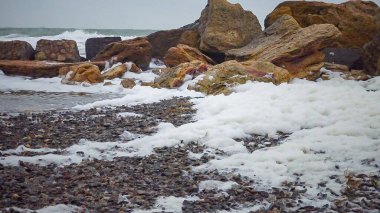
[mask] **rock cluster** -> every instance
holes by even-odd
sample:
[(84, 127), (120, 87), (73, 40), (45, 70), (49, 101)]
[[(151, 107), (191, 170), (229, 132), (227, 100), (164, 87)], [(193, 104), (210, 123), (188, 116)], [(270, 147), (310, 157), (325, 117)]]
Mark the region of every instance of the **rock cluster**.
[(35, 58), (37, 60), (46, 60), (50, 61), (67, 62), (80, 62), (81, 60), (77, 46), (76, 42), (72, 40), (50, 40), (42, 39), (37, 42)]

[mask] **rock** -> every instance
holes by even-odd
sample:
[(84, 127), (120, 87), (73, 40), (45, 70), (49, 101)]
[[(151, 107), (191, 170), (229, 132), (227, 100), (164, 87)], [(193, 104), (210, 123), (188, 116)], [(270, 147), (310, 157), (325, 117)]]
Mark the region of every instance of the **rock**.
[(372, 76), (376, 76), (380, 75), (380, 32), (372, 41), (366, 44), (363, 48), (363, 53), (364, 65), (366, 73), (372, 75)]
[(324, 55), (321, 50), (332, 45), (341, 34), (339, 30), (335, 26), (328, 24), (313, 25), (302, 29), (298, 24), (295, 19), (288, 15), (284, 15), (263, 32), (265, 36), (255, 39), (249, 44), (243, 48), (227, 51), (227, 58), (231, 59), (235, 59), (239, 61), (253, 60), (268, 61), (289, 71), (293, 78), (305, 78), (310, 80), (314, 80), (319, 77), (319, 70), (323, 67)]
[(105, 86), (110, 86), (115, 85), (111, 82), (106, 82), (102, 85)]
[(349, 72), (350, 70), (350, 69), (347, 65), (337, 64), (333, 63), (325, 62), (324, 66), (327, 70), (341, 72)]
[(137, 65), (132, 62), (128, 62), (126, 63), (128, 66), (128, 71), (135, 73), (141, 73), (142, 71)]
[(154, 87), (165, 88), (175, 88), (180, 86), (184, 83), (186, 75), (187, 76), (191, 76), (191, 78), (194, 78), (200, 74), (208, 70), (211, 66), (201, 61), (199, 61), (195, 60), (195, 61), (184, 63), (177, 66), (178, 67), (162, 69), (162, 75), (154, 80), (154, 84), (153, 85)]
[(115, 62), (120, 62), (124, 63), (128, 61), (132, 61), (134, 63), (139, 67), (144, 70), (149, 69), (149, 64), (151, 60), (152, 50), (152, 46), (146, 38), (134, 38), (136, 39), (127, 40), (119, 42), (114, 42), (108, 45), (100, 52), (94, 57), (93, 61), (104, 61), (112, 59)]
[(307, 27), (316, 24), (334, 24), (342, 33), (342, 35), (337, 42), (344, 48), (361, 48), (363, 45), (372, 40), (377, 32), (375, 20), (375, 16), (378, 12), (378, 7), (375, 3), (367, 1), (350, 1), (340, 4), (335, 4), (319, 2), (297, 1), (287, 1), (278, 5), (275, 10), (268, 15), (265, 20), (265, 27), (267, 28), (283, 15), (290, 15), (294, 17), (300, 25), (302, 27)]
[(116, 78), (121, 78), (128, 70), (128, 66), (125, 64), (120, 64), (122, 65), (118, 65), (112, 68), (111, 68), (102, 74), (102, 78), (105, 79), (110, 80)]
[(252, 81), (271, 82), (277, 84), (288, 82), (291, 78), (291, 77), (288, 71), (269, 62), (261, 61), (252, 61), (238, 62), (234, 60), (231, 60), (215, 66), (210, 69), (204, 73), (205, 76), (201, 79), (194, 85), (188, 88), (210, 95), (224, 94), (227, 95), (231, 93), (230, 87), (240, 84), (244, 84), (248, 81)]
[(63, 78), (61, 82), (65, 84), (75, 84), (78, 82), (99, 83), (103, 82), (104, 80), (101, 75), (101, 73), (98, 66), (94, 65), (90, 63), (85, 63), (75, 67), (75, 69), (71, 71), (67, 74), (65, 78)]
[[(47, 78), (59, 76), (60, 71), (62, 75), (66, 75), (70, 71), (70, 67), (74, 67), (84, 63), (66, 63), (50, 62), (48, 63), (44, 61), (33, 61), (11, 60), (0, 60), (0, 69), (7, 75), (19, 75), (32, 77), (37, 78)], [(105, 65), (105, 62), (90, 62), (96, 65), (103, 69)]]
[(136, 84), (134, 80), (132, 79), (123, 79), (121, 82), (121, 84), (124, 88), (131, 89), (134, 87), (135, 87)]
[(50, 40), (42, 39), (37, 42), (35, 57), (36, 60), (45, 60), (63, 62), (80, 62), (81, 60), (77, 46), (76, 42), (72, 40)]
[(173, 47), (169, 49), (164, 58), (164, 62), (167, 67), (174, 67), (179, 65), (182, 63), (190, 62), (194, 60), (198, 60), (204, 62), (202, 63), (206, 63), (214, 65), (215, 63), (212, 59), (205, 55), (197, 49), (183, 44), (179, 44), (175, 47)]
[(322, 51), (325, 55), (325, 62), (343, 65), (347, 66), (350, 69), (362, 69), (363, 67), (363, 63), (361, 55), (361, 50), (356, 48), (326, 48)]
[(118, 42), (122, 41), (121, 37), (99, 37), (95, 38), (90, 38), (86, 40), (85, 44), (86, 58), (87, 60), (91, 60), (93, 58), (102, 50), (109, 44), (113, 42)]
[(176, 29), (163, 31), (159, 31), (151, 34), (147, 37), (148, 41), (151, 43), (152, 47), (152, 57), (162, 60), (163, 60), (164, 57), (169, 48), (177, 46), (179, 44), (185, 44), (189, 46), (197, 48), (198, 46), (199, 34), (197, 30), (198, 29), (179, 28), (181, 29)]
[(0, 60), (33, 60), (34, 58), (34, 50), (33, 48), (28, 42), (15, 40), (17, 41), (0, 41)]
[(240, 4), (232, 4), (225, 0), (209, 0), (207, 6), (203, 11), (199, 21), (200, 23), (198, 30), (200, 34), (200, 42), (199, 49), (208, 53), (223, 53), (228, 50), (245, 46), (251, 41), (262, 34), (261, 26), (256, 16), (252, 12), (243, 10)]

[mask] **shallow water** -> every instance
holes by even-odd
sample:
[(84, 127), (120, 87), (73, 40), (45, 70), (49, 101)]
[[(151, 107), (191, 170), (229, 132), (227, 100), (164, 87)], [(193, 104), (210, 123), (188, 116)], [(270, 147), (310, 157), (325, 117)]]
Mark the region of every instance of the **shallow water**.
[(53, 93), (39, 92), (21, 91), (23, 92), (0, 93), (0, 112), (5, 113), (34, 112), (42, 112), (48, 110), (62, 110), (69, 109), (77, 105), (90, 103), (96, 101), (113, 98), (121, 97), (123, 95), (117, 94), (101, 94), (79, 93)]

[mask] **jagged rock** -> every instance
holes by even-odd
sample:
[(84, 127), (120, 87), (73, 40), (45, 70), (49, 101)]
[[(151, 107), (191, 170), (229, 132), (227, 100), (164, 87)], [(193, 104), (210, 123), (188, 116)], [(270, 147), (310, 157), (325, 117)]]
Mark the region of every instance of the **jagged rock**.
[(94, 38), (90, 38), (86, 40), (85, 44), (86, 58), (87, 60), (91, 60), (93, 58), (102, 50), (109, 44), (113, 42), (119, 42), (122, 40), (121, 37), (98, 37)]
[(325, 62), (330, 63), (338, 64), (347, 66), (350, 69), (363, 69), (363, 62), (361, 54), (362, 54), (360, 49), (354, 48), (326, 48), (322, 51), (325, 55)]
[(151, 44), (153, 49), (152, 52), (152, 57), (157, 58), (161, 60), (163, 60), (164, 57), (169, 48), (177, 46), (179, 44), (185, 44), (192, 47), (198, 47), (199, 34), (197, 30), (198, 29), (188, 28), (179, 28), (181, 29), (177, 29), (162, 31), (160, 31), (150, 34), (147, 38)]
[(195, 85), (188, 87), (191, 89), (210, 95), (224, 94), (227, 95), (231, 93), (230, 87), (240, 84), (244, 84), (248, 81), (252, 81), (271, 82), (277, 84), (288, 82), (291, 78), (291, 77), (288, 71), (269, 62), (261, 61), (252, 61), (238, 62), (234, 60), (231, 60), (215, 66), (203, 73), (204, 77), (198, 81)]
[(100, 52), (96, 55), (93, 61), (104, 61), (112, 59), (115, 62), (120, 62), (124, 63), (128, 61), (132, 61), (134, 63), (139, 67), (144, 70), (149, 69), (149, 64), (151, 60), (152, 50), (152, 46), (146, 38), (138, 38), (134, 39), (118, 42), (114, 42), (108, 45)]
[(207, 6), (202, 12), (201, 18), (199, 19), (200, 25), (198, 29), (200, 36), (200, 44), (199, 49), (208, 53), (223, 53), (228, 50), (245, 46), (256, 37), (260, 36), (262, 32), (260, 24), (256, 16), (252, 12), (243, 10), (240, 4), (232, 4), (225, 0), (209, 0)]
[(184, 63), (177, 66), (178, 67), (162, 69), (162, 73), (160, 77), (156, 78), (151, 86), (162, 88), (175, 88), (181, 86), (184, 82), (186, 76), (191, 76), (189, 77), (194, 78), (200, 74), (208, 70), (211, 66), (201, 61), (199, 61), (195, 60), (195, 61)]
[(132, 79), (123, 79), (121, 82), (121, 84), (124, 88), (131, 89), (136, 86), (136, 84), (134, 80)]
[(37, 42), (35, 57), (36, 60), (45, 60), (63, 62), (80, 62), (81, 60), (77, 46), (76, 42), (72, 40), (50, 40), (42, 39)]
[[(70, 71), (70, 67), (74, 67), (84, 63), (68, 63), (50, 62), (48, 63), (44, 61), (34, 61), (12, 60), (0, 60), (0, 69), (7, 75), (19, 75), (32, 77), (36, 78), (40, 78), (45, 77), (43, 78), (55, 77), (59, 75), (61, 69), (64, 76), (65, 74)], [(105, 65), (105, 62), (90, 62), (96, 65), (103, 69)]]
[(30, 60), (34, 59), (34, 50), (33, 48), (28, 42), (15, 40), (16, 41), (0, 41), (0, 60)]
[(380, 75), (380, 32), (375, 38), (375, 39), (368, 43), (363, 47), (364, 57), (363, 55), (365, 69), (366, 73), (370, 74), (371, 75), (376, 76)]
[(164, 58), (164, 62), (167, 67), (174, 67), (179, 65), (182, 63), (190, 62), (194, 60), (198, 60), (209, 64), (215, 64), (215, 63), (212, 59), (205, 55), (197, 49), (183, 44), (179, 44), (175, 47), (173, 47), (169, 49)]
[(101, 75), (103, 79), (111, 80), (115, 78), (121, 78), (128, 70), (128, 66), (125, 64), (120, 64), (106, 71)]
[(323, 67), (324, 55), (321, 50), (332, 45), (341, 34), (339, 30), (334, 25), (328, 24), (313, 25), (305, 28), (301, 28), (295, 19), (288, 15), (284, 15), (264, 31), (264, 36), (253, 40), (252, 42), (243, 48), (231, 50), (227, 52), (227, 58), (231, 59), (235, 59), (239, 61), (254, 60), (268, 61), (280, 67), (287, 69), (293, 77), (300, 78), (306, 78), (310, 80), (314, 80), (319, 77), (319, 70)]
[(265, 26), (266, 28), (273, 24), (275, 21), (283, 15), (290, 15), (294, 17), (300, 25), (302, 27), (307, 27), (316, 24), (334, 24), (342, 33), (342, 35), (338, 41), (341, 47), (350, 48), (361, 48), (363, 45), (372, 40), (377, 32), (375, 21), (375, 16), (378, 12), (378, 7), (375, 3), (368, 1), (350, 1), (340, 4), (335, 4), (319, 2), (297, 1), (287, 1), (278, 5), (275, 10), (268, 15), (265, 20)]
[(104, 80), (101, 75), (101, 73), (98, 66), (94, 65), (90, 63), (85, 63), (75, 67), (72, 67), (75, 69), (67, 73), (66, 77), (63, 78), (61, 82), (64, 84), (74, 84), (82, 82), (93, 83), (100, 83), (104, 81)]

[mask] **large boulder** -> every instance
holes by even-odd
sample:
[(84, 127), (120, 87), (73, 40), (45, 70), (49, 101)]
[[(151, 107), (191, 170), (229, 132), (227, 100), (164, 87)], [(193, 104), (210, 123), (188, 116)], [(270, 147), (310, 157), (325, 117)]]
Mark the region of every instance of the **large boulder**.
[(280, 4), (265, 18), (265, 26), (266, 28), (273, 24), (277, 19), (286, 14), (294, 17), (300, 25), (302, 27), (307, 27), (316, 24), (334, 24), (342, 33), (342, 35), (338, 41), (341, 47), (350, 48), (360, 48), (365, 44), (373, 39), (376, 33), (375, 15), (378, 13), (378, 7), (375, 3), (368, 1), (350, 1), (340, 4), (335, 4), (319, 2), (299, 1), (288, 1)]
[(183, 44), (179, 44), (175, 47), (171, 47), (166, 54), (164, 58), (164, 62), (167, 67), (174, 67), (179, 65), (183, 63), (190, 62), (194, 60), (198, 60), (209, 64), (215, 64), (215, 62), (210, 58), (201, 52), (197, 49)]
[(179, 44), (185, 44), (192, 47), (198, 47), (199, 34), (197, 30), (198, 29), (190, 28), (179, 28), (181, 29), (176, 29), (163, 31), (159, 31), (151, 34), (147, 37), (148, 40), (151, 44), (153, 49), (152, 52), (152, 57), (162, 60), (163, 60), (164, 57), (169, 48), (177, 46)]
[(61, 82), (64, 84), (75, 84), (83, 82), (92, 83), (100, 83), (104, 81), (104, 80), (101, 75), (101, 73), (99, 67), (90, 63), (85, 63), (78, 66), (73, 67), (74, 69), (67, 73), (67, 75), (63, 78)]
[(98, 37), (94, 38), (90, 38), (86, 40), (85, 44), (86, 58), (87, 60), (91, 60), (93, 58), (102, 50), (109, 44), (113, 42), (118, 42), (122, 41), (121, 37)]
[(288, 15), (284, 15), (263, 32), (265, 36), (255, 39), (249, 44), (242, 48), (231, 50), (227, 52), (227, 58), (231, 59), (235, 59), (239, 61), (253, 60), (268, 61), (278, 66), (286, 69), (291, 73), (292, 77), (301, 78), (305, 78), (311, 80), (315, 80), (320, 75), (319, 70), (323, 67), (324, 55), (321, 50), (332, 45), (338, 39), (341, 34), (339, 30), (334, 25), (326, 24), (313, 25), (305, 28), (301, 28), (295, 19)]
[(144, 70), (149, 69), (149, 64), (151, 60), (152, 50), (152, 46), (146, 38), (137, 38), (135, 39), (127, 40), (119, 42), (114, 42), (109, 44), (100, 52), (93, 58), (93, 61), (104, 61), (111, 60), (111, 58), (113, 62), (119, 62), (124, 63), (130, 61), (134, 63), (139, 67)]
[(187, 77), (188, 75), (192, 79), (211, 68), (211, 66), (204, 62), (195, 60), (191, 62), (183, 63), (173, 68), (169, 68), (163, 69), (161, 76), (155, 79), (153, 84), (150, 86), (161, 88), (175, 88), (179, 87), (184, 83), (186, 75)]
[(380, 75), (380, 32), (372, 41), (366, 44), (363, 48), (364, 56), (363, 55), (365, 69), (366, 73), (370, 74), (371, 75), (376, 76)]
[(42, 39), (37, 42), (35, 58), (37, 60), (46, 60), (50, 61), (67, 62), (80, 62), (81, 60), (77, 46), (76, 42), (73, 40), (50, 40)]
[(199, 20), (200, 24), (198, 30), (200, 34), (200, 44), (199, 49), (208, 53), (214, 54), (223, 53), (228, 50), (245, 46), (253, 39), (261, 35), (262, 31), (260, 24), (256, 16), (252, 12), (243, 10), (240, 4), (232, 4), (225, 0), (208, 0), (208, 4), (202, 12), (201, 18)]
[(224, 94), (227, 95), (231, 93), (231, 87), (235, 86), (239, 84), (244, 84), (250, 81), (273, 82), (271, 83), (279, 84), (288, 82), (291, 78), (291, 77), (288, 71), (269, 62), (261, 61), (254, 61), (238, 62), (234, 60), (231, 60), (215, 66), (210, 69), (204, 73), (204, 77), (198, 81), (195, 85), (188, 87), (191, 89), (210, 95)]
[[(75, 67), (84, 63), (68, 63), (48, 62), (42, 61), (8, 60), (0, 60), (0, 69), (7, 75), (19, 75), (32, 77), (36, 78), (40, 78), (44, 77), (46, 78), (59, 76), (60, 71), (61, 69), (61, 74), (65, 74), (70, 71), (70, 67)], [(90, 62), (95, 65), (96, 65), (102, 69), (104, 68), (106, 62)]]
[(34, 59), (34, 50), (33, 48), (28, 42), (15, 40), (16, 41), (0, 41), (0, 60), (30, 60)]

